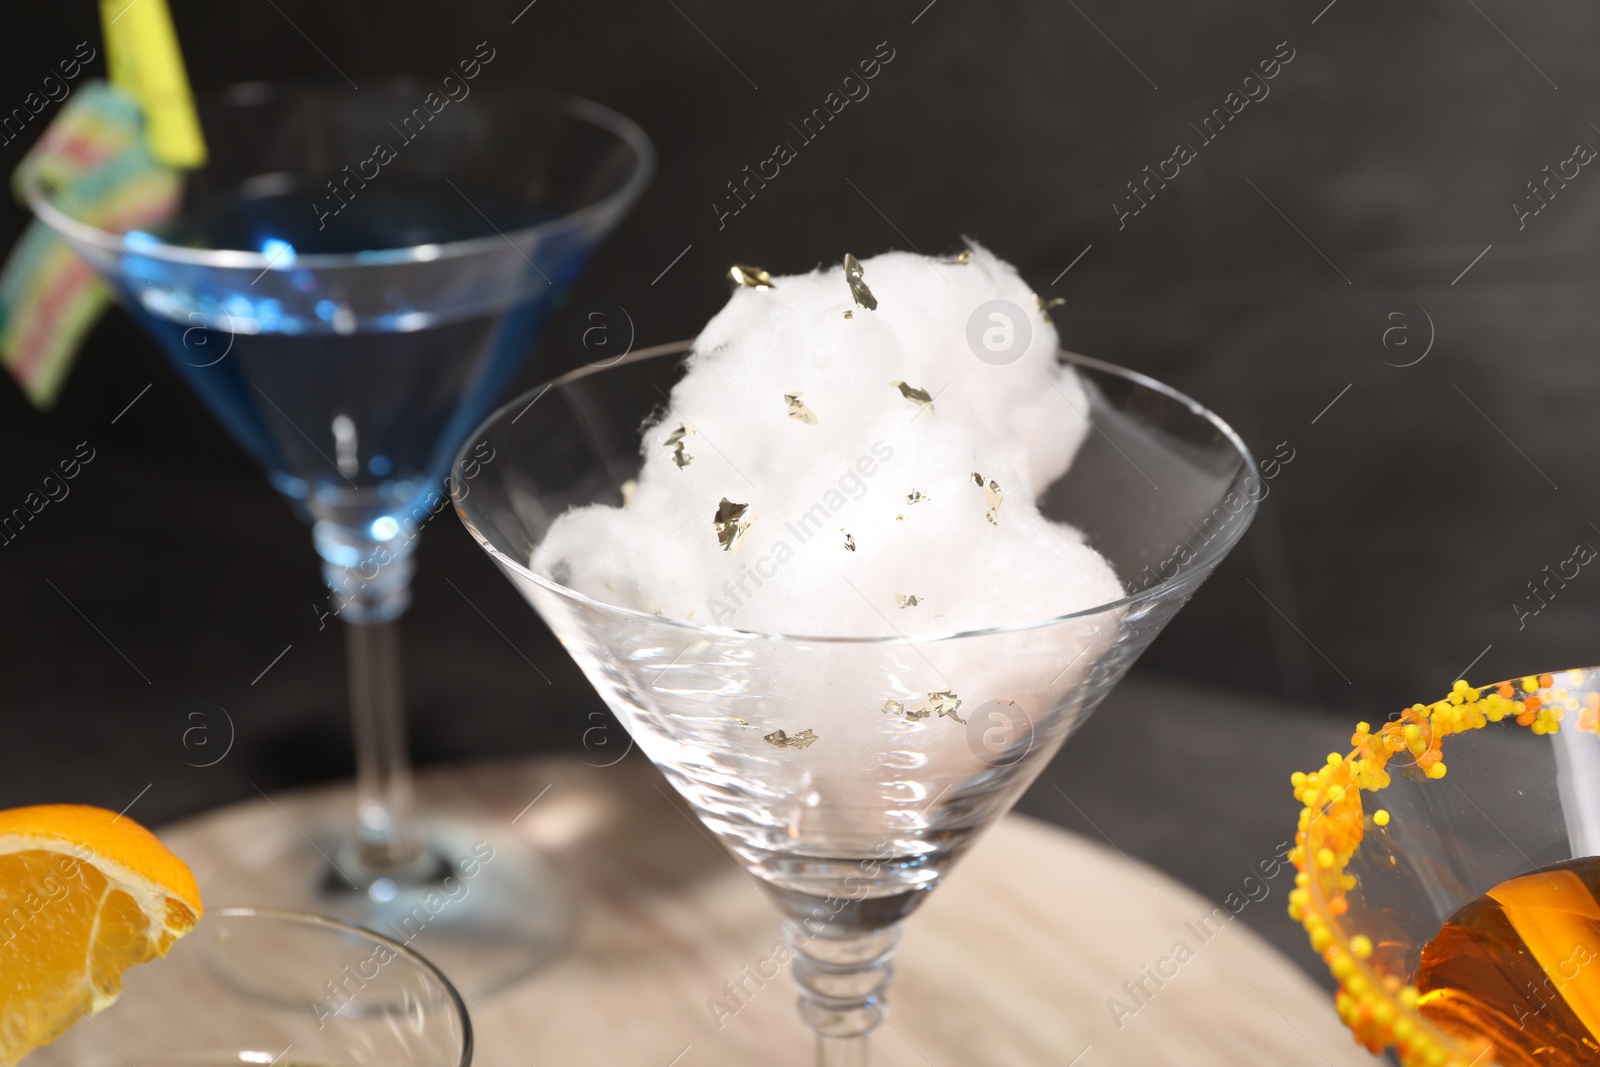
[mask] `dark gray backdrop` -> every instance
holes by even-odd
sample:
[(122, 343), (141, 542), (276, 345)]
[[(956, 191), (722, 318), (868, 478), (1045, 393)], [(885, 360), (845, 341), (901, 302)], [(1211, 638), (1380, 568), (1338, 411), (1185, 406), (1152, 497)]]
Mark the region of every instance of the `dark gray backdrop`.
[[(1596, 545), (1594, 253), (1600, 179), (1585, 167), (1521, 228), (1512, 205), (1581, 141), (1600, 146), (1594, 53), (1600, 14), (1580, 5), (1479, 0), (1210, 0), (1187, 4), (1093, 0), (883, 0), (869, 4), (736, 4), (725, 0), (360, 2), (174, 0), (193, 80), (202, 89), (255, 78), (436, 76), (484, 40), (498, 50), (488, 81), (554, 87), (598, 98), (642, 122), (661, 150), (659, 176), (574, 295), (626, 308), (642, 344), (688, 336), (726, 299), (725, 267), (736, 260), (787, 272), (900, 246), (944, 253), (969, 234), (1018, 264), (1042, 294), (1067, 298), (1055, 315), (1068, 345), (1167, 379), (1229, 417), (1261, 454), (1291, 450), (1253, 531), (1138, 669), (1363, 718), (1439, 694), (1472, 661), (1475, 679), (1591, 662), (1600, 576), (1583, 571), (1521, 621), (1512, 605), (1584, 540)], [(0, 511), (18, 503), (81, 440), (93, 442), (95, 462), (0, 555), (6, 639), (0, 648), (10, 740), (0, 758), (0, 804), (74, 798), (119, 807), (155, 779), (138, 812), (153, 822), (224, 799), (347, 772), (341, 635), (318, 628), (319, 578), (306, 531), (119, 311), (97, 327), (57, 409), (39, 414), (0, 382)], [(408, 639), (407, 681), (419, 757), (435, 760), (577, 744), (597, 701), (541, 626), (447, 513), (426, 533)], [(0, 65), (0, 104), (9, 109), (96, 29), (94, 4), (72, 0), (11, 14)], [(712, 203), (884, 41), (895, 57), (855, 102), (722, 229)], [(226, 708), (238, 728), (236, 753), (210, 772), (184, 767), (176, 726), (193, 700)], [(1193, 129), (1274, 54), (1293, 56), (1211, 143)], [(521, 380), (527, 386), (582, 359), (567, 317), (559, 318)], [(1133, 216), (1126, 183), (1161, 165), (1185, 139), (1198, 153)], [(25, 145), (0, 148), (8, 170)], [(8, 234), (24, 217), (4, 208)]]

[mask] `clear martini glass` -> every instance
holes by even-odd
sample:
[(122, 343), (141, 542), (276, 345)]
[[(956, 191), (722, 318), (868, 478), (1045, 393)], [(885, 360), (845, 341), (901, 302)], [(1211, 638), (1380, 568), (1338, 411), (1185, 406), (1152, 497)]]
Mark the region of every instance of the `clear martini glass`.
[[(502, 92), (454, 78), (449, 102), (432, 85), (403, 81), (361, 87), (246, 84), (200, 101), (210, 161), (185, 175), (182, 204), (174, 217), (147, 232), (118, 228), (116, 219), (88, 217), (70, 192), (36, 173), (23, 190), (32, 209), (98, 273), (311, 528), (331, 595), (325, 612), (345, 622), (357, 760), (355, 824), (308, 828), (305, 847), (272, 857), (224, 896), (344, 918), (418, 943), (472, 995), (526, 974), (558, 945), (571, 912), (563, 890), (536, 855), (480, 822), (414, 820), (400, 678), (399, 618), (407, 607), (419, 530), (445, 506), (444, 479), (461, 441), (498, 398), (593, 251), (638, 196), (654, 165), (651, 142), (633, 122), (598, 104), (576, 98)], [(438, 910), (432, 902), (479, 864), (471, 894)]]
[[(1111, 560), (1131, 592), (1120, 600), (1067, 615), (976, 632), (884, 637), (810, 636), (747, 632), (680, 621), (594, 601), (529, 566), (536, 548), (559, 514), (590, 504), (620, 505), (641, 467), (641, 434), (681, 373), (682, 344), (637, 352), (614, 366), (578, 371), (508, 404), (467, 440), (453, 475), (457, 510), (477, 540), (547, 622), (642, 749), (742, 865), (760, 880), (781, 911), (803, 1017), (817, 1035), (819, 1064), (840, 1067), (867, 1062), (867, 1037), (882, 1020), (900, 926), (980, 834), (1003, 814), (1245, 531), (1260, 493), (1249, 452), (1232, 430), (1201, 406), (1149, 378), (1072, 355), (1090, 397), (1092, 432), (1069, 470), (1041, 500), (1046, 516), (1075, 524)], [(810, 745), (777, 744), (809, 730), (816, 736)], [(914, 714), (886, 714), (891, 699)]]
[(388, 1067), (471, 1067), (474, 1039), (466, 1004), (447, 978), (431, 963), (396, 940), (321, 916), (243, 908), (211, 910), (190, 935), (175, 945), (165, 959), (129, 971), (117, 1002), (21, 1060), (28, 1067), (299, 1067), (353, 1067), (381, 1063)]
[(1480, 687), (1458, 682), (1446, 698), (1356, 726), (1350, 751), (1331, 754), (1322, 768), (1294, 776), (1295, 795), (1303, 804), (1292, 860), (1302, 869), (1289, 905), (1339, 984), (1336, 1008), (1357, 1039), (1375, 1053), (1389, 1048), (1404, 1067), (1558, 1067), (1596, 1063), (1600, 1054), (1600, 905), (1596, 903), (1600, 858), (1600, 668), (1590, 667), (1529, 676)]

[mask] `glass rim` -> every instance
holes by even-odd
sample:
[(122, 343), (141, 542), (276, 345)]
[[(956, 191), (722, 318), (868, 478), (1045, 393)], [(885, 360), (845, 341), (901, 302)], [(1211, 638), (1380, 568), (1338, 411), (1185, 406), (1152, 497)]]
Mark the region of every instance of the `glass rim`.
[[(1414, 1005), (1406, 1006), (1397, 990), (1390, 990), (1376, 962), (1353, 951), (1353, 941), (1366, 935), (1347, 911), (1334, 910), (1334, 897), (1317, 877), (1308, 877), (1305, 887), (1306, 917), (1296, 921), (1307, 928), (1312, 917), (1330, 932), (1329, 951), (1337, 949), (1341, 957), (1350, 960), (1352, 976), (1361, 978), (1375, 995), (1380, 996), (1391, 1006), (1395, 1018), (1406, 1018), (1441, 1049), (1458, 1051), (1467, 1039), (1445, 1028)], [(1401, 784), (1393, 775), (1389, 784), (1375, 790), (1355, 782), (1347, 788), (1329, 779), (1321, 781), (1314, 794), (1309, 794), (1302, 810), (1319, 812), (1296, 835), (1296, 847), (1302, 850), (1301, 860), (1309, 867), (1305, 853), (1313, 847), (1325, 847), (1327, 838), (1312, 831), (1322, 816), (1345, 796), (1353, 794), (1363, 813), (1363, 829), (1341, 873), (1358, 857), (1368, 837), (1365, 824), (1382, 805), (1382, 795)], [(1477, 685), (1459, 681), (1481, 694), (1509, 687), (1529, 693), (1544, 691), (1542, 677), (1551, 677), (1553, 688), (1560, 688), (1568, 676), (1577, 681), (1600, 674), (1600, 665), (1549, 670)], [(1508, 716), (1472, 730), (1453, 733), (1448, 737), (1460, 737), (1491, 729), (1528, 732), (1528, 736), (1536, 736)], [(1336, 750), (1347, 764), (1361, 755), (1359, 747)], [(1349, 982), (1334, 971), (1332, 962), (1324, 956), (1324, 963), (1342, 991)], [(1405, 779), (1421, 788), (1442, 785), (1439, 779), (1425, 778), (1420, 781)], [(1499, 1059), (1484, 1059), (1482, 1052), (1475, 1062), (1484, 1067), (1494, 1067)], [(1537, 691), (1524, 688), (1526, 678), (1540, 682)], [(1371, 811), (1362, 793), (1372, 798)], [(1573, 730), (1583, 730), (1581, 723), (1572, 723)], [(1544, 868), (1537, 867), (1522, 873), (1531, 874)], [(1386, 1040), (1385, 1048), (1398, 1043)], [(1512, 848), (1522, 851), (1515, 841)]]
[[(589, 608), (703, 636), (823, 644), (929, 644), (967, 638), (1018, 633), (1120, 610), (1165, 596), (1174, 590), (1203, 581), (1212, 565), (1224, 558), (1249, 526), (1260, 503), (1260, 497), (1246, 495), (1246, 503), (1231, 531), (1206, 545), (1192, 566), (1145, 589), (1108, 602), (1048, 618), (977, 629), (888, 636), (792, 634), (707, 625), (652, 614), (599, 601), (541, 575), (502, 552), (478, 529), (463, 505), (456, 473), (467, 459), (467, 449), (475, 445), (513, 409), (553, 389), (618, 366), (692, 351), (694, 341), (675, 341), (635, 351), (605, 366), (585, 365), (523, 393), (498, 407), (468, 436), (451, 467), (450, 493), (457, 515), (481, 548), (496, 562), (554, 594)], [(1207, 421), (1234, 447), (1248, 471), (1255, 471), (1254, 455), (1236, 431), (1217, 414), (1179, 391), (1147, 375), (1108, 362), (1061, 349), (1057, 361), (1107, 373), (1164, 395)]]
[(306, 928), (317, 928), (358, 937), (389, 949), (408, 962), (418, 966), (435, 980), (448, 996), (462, 1027), (461, 1050), (456, 1067), (469, 1067), (472, 1061), (475, 1041), (467, 1003), (452, 981), (436, 964), (406, 944), (372, 929), (347, 921), (319, 914), (292, 910), (243, 906), (233, 906), (213, 910), (207, 914), (214, 917), (260, 919), (291, 923)]
[[(608, 195), (553, 219), (490, 236), (347, 253), (314, 253), (299, 255), (281, 268), (329, 269), (438, 261), (471, 257), (523, 239), (574, 228), (626, 205), (638, 196), (656, 169), (655, 147), (641, 126), (614, 109), (581, 96), (537, 90), (491, 89), (503, 97), (535, 99), (611, 133), (634, 151), (637, 160), (625, 183)], [(276, 260), (262, 252), (239, 249), (201, 249), (164, 244), (134, 247), (126, 242), (127, 231), (108, 231), (59, 209), (46, 195), (43, 185), (55, 186), (37, 171), (29, 171), (18, 184), (29, 209), (58, 234), (80, 242), (103, 244), (122, 257), (134, 256), (164, 262), (220, 269), (268, 270)], [(200, 95), (200, 100), (242, 107), (296, 91), (325, 92), (338, 86), (327, 79), (242, 82)], [(395, 77), (378, 83), (380, 88), (396, 89), (423, 85), (416, 77)]]

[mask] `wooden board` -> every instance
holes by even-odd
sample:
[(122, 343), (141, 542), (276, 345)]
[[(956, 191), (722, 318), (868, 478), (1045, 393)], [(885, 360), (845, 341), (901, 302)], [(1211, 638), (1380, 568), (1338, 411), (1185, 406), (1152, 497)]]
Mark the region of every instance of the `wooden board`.
[[(1197, 925), (1217, 907), (1155, 870), (1099, 845), (1022, 816), (1010, 816), (994, 827), (907, 925), (890, 994), (891, 1017), (873, 1038), (875, 1067), (1109, 1067), (1373, 1064), (1336, 1019), (1331, 998), (1239, 921)], [(786, 973), (755, 987), (731, 1016), (710, 1007), (725, 985), (768, 957), (780, 936), (778, 914), (757, 886), (711, 840), (653, 768), (635, 755), (611, 767), (595, 767), (571, 757), (448, 768), (420, 778), (419, 801), (435, 809), (488, 815), (560, 864), (576, 885), (582, 908), (572, 938), (552, 964), (522, 984), (472, 1004), (480, 1067), (735, 1067), (811, 1067), (813, 1054)], [(300, 830), (353, 803), (347, 787), (281, 795), (228, 808), (166, 828), (162, 836), (192, 865), (204, 889), (234, 880), (238, 869), (301, 841)], [(1267, 898), (1250, 907), (1283, 907), (1284, 875)], [(1140, 981), (1149, 995), (1134, 1001), (1123, 985)], [(261, 902), (207, 897), (208, 906)], [(1170, 976), (1158, 984), (1144, 969), (1159, 966)], [(1174, 954), (1179, 941), (1193, 954), (1180, 964)], [(1111, 997), (1133, 1011), (1113, 1012)]]

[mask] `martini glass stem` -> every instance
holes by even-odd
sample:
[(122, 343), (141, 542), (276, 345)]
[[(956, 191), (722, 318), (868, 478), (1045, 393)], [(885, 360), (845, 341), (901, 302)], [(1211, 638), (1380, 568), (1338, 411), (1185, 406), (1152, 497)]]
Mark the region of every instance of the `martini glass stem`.
[(885, 1019), (884, 996), (894, 974), (890, 960), (901, 936), (898, 926), (838, 934), (824, 927), (813, 932), (812, 926), (822, 926), (816, 919), (785, 922), (785, 938), (793, 957), (792, 974), (800, 992), (799, 1009), (802, 1017), (817, 1035), (817, 1067), (867, 1067), (869, 1034)]
[(865, 1035), (846, 1037), (834, 1037), (819, 1035), (817, 1041), (817, 1067), (869, 1067), (869, 1038)]
[(412, 780), (406, 738), (399, 650), (399, 619), (376, 622), (346, 623), (350, 692), (357, 770), (358, 840), (363, 867), (378, 869), (407, 865), (416, 858), (418, 846), (409, 826), (413, 801)]
[(357, 768), (357, 825), (353, 860), (361, 887), (377, 878), (390, 877), (409, 882), (422, 861), (418, 839), (410, 826), (413, 792), (406, 737), (400, 657), (399, 620), (411, 602), (410, 584), (414, 571), (415, 536), (374, 541), (360, 529), (319, 521), (312, 531), (323, 565), (324, 578), (346, 628), (349, 691)]

